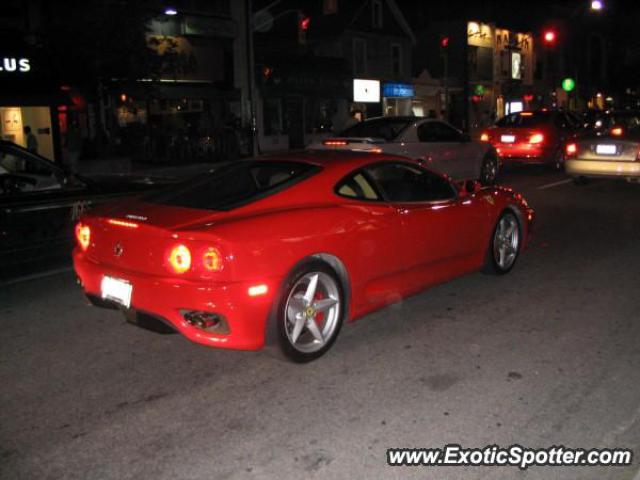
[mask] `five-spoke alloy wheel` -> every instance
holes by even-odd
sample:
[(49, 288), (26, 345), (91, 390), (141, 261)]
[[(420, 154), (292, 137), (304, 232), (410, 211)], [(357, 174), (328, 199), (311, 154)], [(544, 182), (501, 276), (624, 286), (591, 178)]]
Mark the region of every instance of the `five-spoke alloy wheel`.
[(510, 212), (505, 212), (500, 217), (495, 227), (488, 253), (485, 267), (485, 271), (497, 274), (504, 274), (509, 272), (513, 267), (520, 251), (521, 241), (521, 232), (518, 220), (514, 214)]
[(343, 289), (340, 281), (334, 271), (324, 262), (312, 262), (298, 270), (290, 277), (284, 288), (277, 315), (279, 341), (285, 355), (296, 362), (305, 362), (310, 361), (324, 354), (333, 344), (341, 328), (345, 310)]

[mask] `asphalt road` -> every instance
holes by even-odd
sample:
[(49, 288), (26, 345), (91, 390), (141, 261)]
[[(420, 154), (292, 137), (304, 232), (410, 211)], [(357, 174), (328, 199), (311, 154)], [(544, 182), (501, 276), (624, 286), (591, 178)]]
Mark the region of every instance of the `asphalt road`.
[(284, 362), (269, 350), (255, 353), (210, 350), (190, 343), (178, 335), (159, 335), (125, 324), (119, 313), (87, 306), (70, 272), (0, 287), (0, 477), (10, 479), (346, 479), (410, 478), (449, 479), (633, 479), (638, 469), (637, 457), (632, 468), (535, 467), (523, 472), (514, 467), (387, 467), (386, 452), (389, 447), (441, 447), (452, 442), (467, 447), (523, 445), (529, 447), (631, 448), (640, 456), (640, 259), (640, 185), (603, 181), (577, 188), (558, 173), (528, 170), (509, 173), (504, 180), (524, 192), (538, 213), (534, 241), (510, 275), (498, 278), (476, 273), (440, 286), (346, 326), (332, 351), (320, 360), (304, 366)]

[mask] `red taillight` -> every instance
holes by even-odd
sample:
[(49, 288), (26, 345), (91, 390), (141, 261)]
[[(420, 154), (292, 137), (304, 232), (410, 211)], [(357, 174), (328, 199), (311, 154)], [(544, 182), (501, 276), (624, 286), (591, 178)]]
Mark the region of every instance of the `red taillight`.
[(186, 272), (190, 269), (191, 265), (191, 252), (186, 246), (182, 245), (176, 245), (170, 252), (168, 257), (168, 261), (169, 265), (174, 272), (178, 274), (182, 274)]
[(223, 264), (222, 257), (220, 253), (216, 248), (210, 247), (203, 253), (202, 260), (203, 265), (205, 269), (210, 272), (217, 272), (222, 270)]
[(574, 143), (570, 143), (566, 145), (565, 152), (567, 157), (572, 157), (577, 155), (577, 145)]
[(622, 136), (624, 132), (623, 128), (621, 127), (615, 127), (611, 129), (610, 133), (614, 136)]
[(75, 233), (78, 244), (83, 251), (87, 250), (90, 244), (90, 240), (91, 234), (90, 227), (81, 223), (78, 223), (75, 228)]
[(345, 140), (325, 140), (324, 142), (323, 140), (323, 145), (328, 146), (345, 146), (349, 143)]
[(529, 140), (530, 145), (531, 144), (539, 144), (544, 142), (544, 135), (540, 133), (533, 133)]
[(487, 132), (483, 132), (480, 137), (480, 141), (483, 142), (489, 142), (490, 138), (489, 134)]

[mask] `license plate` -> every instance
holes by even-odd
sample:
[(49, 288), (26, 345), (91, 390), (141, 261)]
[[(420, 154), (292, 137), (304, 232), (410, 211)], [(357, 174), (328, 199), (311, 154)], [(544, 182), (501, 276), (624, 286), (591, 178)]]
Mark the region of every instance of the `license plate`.
[(513, 135), (502, 135), (501, 138), (501, 142), (504, 143), (514, 143), (515, 141), (515, 136)]
[(103, 299), (115, 302), (127, 308), (130, 308), (133, 285), (125, 281), (107, 276), (104, 276), (101, 283), (101, 295)]
[(596, 146), (596, 153), (600, 155), (614, 155), (617, 153), (617, 149), (615, 145), (600, 144)]

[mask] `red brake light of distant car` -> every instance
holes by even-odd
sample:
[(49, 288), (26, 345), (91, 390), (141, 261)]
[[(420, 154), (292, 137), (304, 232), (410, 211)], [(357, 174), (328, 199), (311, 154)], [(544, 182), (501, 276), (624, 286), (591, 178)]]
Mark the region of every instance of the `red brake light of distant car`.
[(134, 229), (138, 228), (139, 225), (136, 223), (130, 222), (114, 219), (109, 219), (108, 218), (107, 223), (111, 225)]
[(219, 250), (213, 247), (209, 247), (203, 254), (202, 259), (203, 267), (209, 272), (217, 272), (222, 270), (223, 266), (222, 256), (219, 251)]
[(487, 132), (483, 132), (480, 137), (480, 141), (483, 142), (489, 142), (490, 138), (489, 134)]
[(565, 152), (567, 157), (572, 157), (577, 155), (577, 145), (574, 143), (570, 143), (566, 145)]
[(176, 245), (170, 252), (168, 258), (169, 267), (170, 266), (174, 273), (181, 274), (187, 272), (190, 268), (192, 259), (190, 250), (184, 245)]
[(533, 116), (533, 112), (522, 112), (521, 111), (520, 116), (527, 116), (525, 117)]
[(622, 136), (624, 132), (623, 128), (621, 127), (615, 127), (611, 129), (610, 133), (614, 136)]
[(531, 144), (539, 144), (544, 142), (544, 135), (540, 133), (535, 133), (530, 137), (529, 142)]
[(80, 247), (83, 251), (87, 250), (90, 244), (90, 240), (91, 234), (90, 227), (81, 223), (78, 223), (75, 228), (75, 232), (76, 238)]
[(378, 153), (376, 154), (382, 153), (382, 149), (378, 147), (376, 147), (369, 150), (369, 152), (373, 153)]
[(323, 145), (328, 146), (344, 146), (348, 144), (349, 143), (345, 140), (325, 140), (324, 142), (323, 140)]

